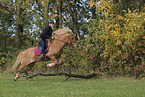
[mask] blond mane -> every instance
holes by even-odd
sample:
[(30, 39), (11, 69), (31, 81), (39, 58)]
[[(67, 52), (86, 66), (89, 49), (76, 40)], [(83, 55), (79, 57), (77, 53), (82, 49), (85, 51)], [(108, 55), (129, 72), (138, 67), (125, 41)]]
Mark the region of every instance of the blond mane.
[(54, 34), (54, 36), (58, 36), (66, 34), (73, 34), (70, 30), (66, 28), (61, 28), (63, 29), (59, 29), (53, 32)]

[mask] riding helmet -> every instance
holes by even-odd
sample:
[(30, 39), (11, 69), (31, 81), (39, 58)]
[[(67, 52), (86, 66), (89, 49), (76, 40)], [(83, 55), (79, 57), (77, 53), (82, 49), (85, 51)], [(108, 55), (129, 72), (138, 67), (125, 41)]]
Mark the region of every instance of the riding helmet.
[(54, 24), (54, 21), (52, 20), (48, 20), (48, 25), (49, 23)]

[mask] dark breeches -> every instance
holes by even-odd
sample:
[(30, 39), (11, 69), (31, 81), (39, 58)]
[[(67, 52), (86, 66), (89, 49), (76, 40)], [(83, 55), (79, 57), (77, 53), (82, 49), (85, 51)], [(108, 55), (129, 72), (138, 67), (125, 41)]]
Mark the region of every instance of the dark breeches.
[(40, 42), (42, 46), (42, 54), (45, 54), (46, 40), (41, 38), (40, 37)]

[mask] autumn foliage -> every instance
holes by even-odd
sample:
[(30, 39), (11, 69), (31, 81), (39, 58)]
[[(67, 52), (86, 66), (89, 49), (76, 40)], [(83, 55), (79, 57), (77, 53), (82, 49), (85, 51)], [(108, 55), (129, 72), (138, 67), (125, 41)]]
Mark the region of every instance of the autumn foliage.
[[(101, 2), (101, 3), (97, 10), (98, 10), (98, 14), (98, 15), (96, 19), (91, 19), (88, 24), (85, 24), (85, 26), (88, 26), (89, 30), (89, 34), (87, 38), (81, 42), (80, 46), (83, 48), (81, 48), (81, 52), (77, 50), (77, 56), (76, 54), (72, 57), (70, 58), (75, 58), (74, 60), (70, 59), (73, 61), (68, 60), (67, 62), (70, 62), (69, 65), (72, 64), (76, 64), (83, 68), (86, 66), (88, 71), (92, 69), (96, 72), (101, 72), (99, 73), (105, 72), (108, 74), (119, 75), (134, 76), (137, 78), (145, 73), (145, 21), (145, 13), (141, 12), (140, 13), (138, 9), (133, 10), (127, 9), (128, 10), (123, 10), (123, 15), (122, 15), (115, 13), (113, 2), (109, 2), (105, 0)], [(93, 5), (95, 3), (89, 3)], [(78, 64), (84, 64), (83, 66)], [(101, 13), (100, 15), (99, 13), (100, 11)], [(77, 59), (82, 58), (79, 60)]]
[[(136, 78), (140, 77), (145, 74), (145, 9), (143, 0), (119, 0), (125, 2), (118, 2), (118, 0), (91, 0), (87, 0), (87, 2), (83, 2), (82, 0), (46, 0), (27, 0), (16, 2), (5, 0), (8, 2), (1, 2), (0, 5), (1, 8), (0, 11), (2, 13), (1, 18), (2, 23), (0, 23), (0, 40), (1, 38), (0, 47), (0, 65), (4, 69), (11, 66), (14, 62), (12, 61), (20, 51), (25, 49), (29, 47), (36, 46), (38, 43), (39, 35), (42, 30), (47, 23), (47, 19), (52, 19), (56, 21), (55, 30), (63, 26), (70, 28), (75, 34), (78, 40), (78, 49), (74, 49), (69, 47), (69, 46), (64, 49), (64, 53), (62, 56), (65, 61), (63, 65), (58, 69), (69, 72), (83, 73), (94, 72), (103, 74), (116, 75), (135, 76)], [(38, 68), (45, 72), (47, 70), (44, 65), (42, 65), (46, 63), (42, 63), (41, 65), (35, 67), (33, 71), (38, 71)], [(18, 49), (19, 44), (21, 47)], [(49, 69), (53, 71), (53, 68)]]

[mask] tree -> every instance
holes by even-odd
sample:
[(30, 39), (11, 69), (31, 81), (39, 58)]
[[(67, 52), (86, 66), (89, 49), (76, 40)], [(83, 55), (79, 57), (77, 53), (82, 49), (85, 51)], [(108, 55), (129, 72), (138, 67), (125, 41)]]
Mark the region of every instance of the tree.
[(25, 9), (22, 8), (22, 6), (23, 2), (21, 0), (17, 0), (16, 3), (16, 30), (17, 28), (16, 32), (16, 36), (17, 48), (21, 48), (22, 41), (21, 38), (23, 34), (24, 29), (24, 25), (23, 27), (24, 23), (23, 25), (24, 17), (22, 15), (24, 14), (22, 14)]
[(79, 33), (76, 20), (74, 16), (74, 13), (72, 9), (74, 9), (76, 8), (73, 8), (73, 5), (72, 7), (70, 2), (67, 1), (69, 0), (66, 0), (66, 2), (68, 6), (72, 19), (74, 26), (77, 36), (78, 40), (80, 40), (79, 35)]
[[(138, 9), (133, 9), (135, 10), (129, 8), (126, 10), (122, 10), (125, 8), (120, 9), (123, 14), (117, 14), (114, 6), (114, 2), (109, 2), (105, 0), (100, 1), (100, 6), (96, 9), (99, 9), (97, 13), (102, 12), (104, 12), (103, 13), (99, 15), (98, 13), (100, 19), (98, 21), (97, 19), (90, 22), (94, 25), (89, 25), (89, 32), (93, 34), (87, 38), (90, 44), (87, 43), (88, 46), (90, 46), (90, 53), (92, 53), (92, 55), (95, 51), (96, 53), (101, 60), (103, 64), (102, 66), (106, 65), (109, 69), (109, 73), (113, 73), (117, 72), (117, 74), (128, 74), (132, 76), (135, 75), (135, 77), (138, 77), (138, 75), (145, 72), (144, 51), (144, 33), (145, 35), (144, 26), (144, 12), (139, 12)], [(91, 48), (95, 47), (98, 49), (97, 50)], [(99, 48), (97, 48), (97, 47), (99, 43), (100, 44)]]
[(6, 3), (1, 2), (0, 5), (0, 14), (1, 12), (0, 17), (0, 23), (1, 31), (0, 35), (1, 43), (0, 41), (1, 48), (3, 48), (6, 52), (7, 50), (7, 44), (8, 46), (7, 42), (9, 41), (9, 39), (11, 36), (10, 32), (8, 30), (9, 26), (11, 26), (13, 22), (12, 21), (13, 11), (10, 9), (9, 8)]

